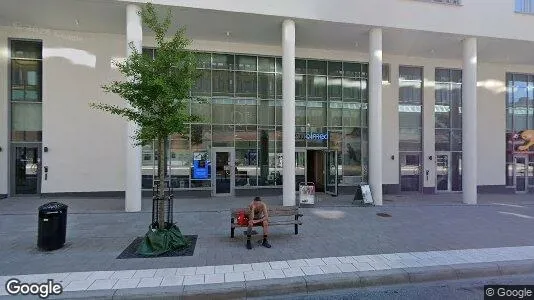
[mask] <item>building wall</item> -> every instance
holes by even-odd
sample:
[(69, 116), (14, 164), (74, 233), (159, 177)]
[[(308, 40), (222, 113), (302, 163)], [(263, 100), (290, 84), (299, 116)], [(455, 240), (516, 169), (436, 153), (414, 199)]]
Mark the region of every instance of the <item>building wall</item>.
[[(439, 4), (413, 0), (382, 0), (378, 1), (360, 0), (338, 0), (334, 1), (314, 0), (295, 0), (291, 1), (279, 0), (262, 1), (236, 0), (229, 1), (213, 0), (154, 0), (153, 3), (158, 4), (234, 12), (239, 12), (303, 19), (318, 20), (394, 28), (461, 34), (477, 36), (494, 37), (534, 41), (534, 32), (530, 29), (532, 25), (532, 16), (514, 13), (514, 1), (463, 0), (461, 6)], [(132, 0), (128, 2), (144, 3), (146, 0)], [(495, 26), (495, 20), (499, 20), (499, 26)]]
[[(43, 40), (44, 55), (43, 70), (43, 146), (49, 147), (49, 152), (43, 154), (43, 166), (50, 166), (48, 180), (42, 182), (42, 193), (74, 192), (124, 191), (126, 121), (90, 108), (89, 103), (97, 101), (119, 104), (123, 103), (117, 96), (104, 94), (99, 86), (121, 76), (111, 66), (111, 60), (116, 57), (123, 57), (125, 52), (125, 36), (47, 30), (40, 32), (32, 32), (4, 26), (0, 31), (0, 79), (0, 117), (2, 123), (0, 127), (0, 145), (4, 150), (0, 154), (0, 194), (7, 192), (6, 169), (8, 165), (7, 120), (7, 38), (35, 38)], [(505, 72), (534, 73), (534, 66), (511, 66), (479, 62), (478, 115), (479, 132), (478, 137), (472, 137), (478, 142), (478, 185), (504, 185), (505, 147)], [(429, 180), (423, 180), (425, 187), (433, 187), (435, 183), (435, 160), (430, 161), (427, 156), (434, 155), (433, 111), (434, 95), (434, 67), (461, 68), (461, 61), (414, 58), (387, 55), (387, 48), (383, 61), (389, 63), (391, 83), (383, 85), (383, 184), (399, 184), (398, 135), (398, 65), (424, 66), (424, 170), (429, 170)], [(192, 48), (205, 51), (231, 52), (281, 56), (281, 46), (250, 45), (202, 41), (195, 41)], [(296, 57), (368, 62), (368, 53), (347, 52), (297, 48)], [(142, 42), (146, 46), (153, 46), (153, 40), (147, 38)]]

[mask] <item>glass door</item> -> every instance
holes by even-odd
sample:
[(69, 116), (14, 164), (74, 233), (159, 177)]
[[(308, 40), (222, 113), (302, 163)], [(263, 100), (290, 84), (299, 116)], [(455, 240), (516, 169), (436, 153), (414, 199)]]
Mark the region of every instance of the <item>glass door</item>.
[(406, 152), (408, 153), (399, 153), (400, 169), (400, 179), (401, 191), (415, 191), (420, 192), (422, 187), (421, 176), (421, 154), (417, 152), (411, 152), (413, 153)]
[(40, 194), (41, 180), (41, 157), (40, 146), (34, 145), (14, 145), (12, 149), (12, 190), (14, 195), (30, 194)]
[(326, 150), (325, 153), (325, 170), (326, 174), (325, 178), (326, 184), (325, 192), (332, 195), (337, 196), (338, 192), (338, 164), (337, 151), (333, 150)]
[(528, 161), (526, 156), (517, 156), (515, 157), (514, 158), (514, 180), (515, 192), (518, 193), (526, 193), (528, 190), (527, 186), (528, 182), (527, 178), (528, 170), (527, 171), (528, 165)]
[(451, 177), (450, 166), (451, 162), (449, 153), (441, 153), (437, 152), (436, 155), (436, 190), (439, 192), (446, 192), (451, 191)]
[(216, 196), (223, 195), (234, 195), (235, 179), (234, 154), (233, 148), (214, 148), (213, 151), (214, 165), (214, 169), (212, 166), (212, 174), (213, 186), (212, 195)]

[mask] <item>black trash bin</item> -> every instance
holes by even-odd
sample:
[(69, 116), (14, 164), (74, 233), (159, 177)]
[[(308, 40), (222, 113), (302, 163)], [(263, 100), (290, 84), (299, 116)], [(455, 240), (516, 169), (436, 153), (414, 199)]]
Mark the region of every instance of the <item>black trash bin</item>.
[(64, 204), (56, 202), (50, 202), (39, 207), (38, 230), (38, 248), (48, 251), (59, 249), (64, 245), (66, 236), (67, 214), (67, 210), (68, 206)]

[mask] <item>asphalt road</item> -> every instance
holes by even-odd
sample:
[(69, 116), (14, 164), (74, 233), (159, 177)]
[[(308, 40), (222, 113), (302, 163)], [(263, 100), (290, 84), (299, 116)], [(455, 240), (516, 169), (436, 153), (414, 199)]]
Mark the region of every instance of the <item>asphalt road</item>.
[[(304, 295), (289, 295), (278, 297), (269, 297), (255, 298), (260, 300), (275, 299), (304, 300), (341, 299), (408, 299), (457, 300), (473, 300), (484, 299), (484, 285), (491, 284), (516, 285), (534, 285), (534, 274), (528, 274), (529, 275), (510, 276), (494, 278), (483, 278), (470, 280), (437, 282), (409, 285), (399, 285), (357, 289), (341, 290), (334, 290)], [(526, 297), (522, 299), (534, 299), (534, 297), (528, 298)], [(512, 298), (502, 298), (506, 300)]]

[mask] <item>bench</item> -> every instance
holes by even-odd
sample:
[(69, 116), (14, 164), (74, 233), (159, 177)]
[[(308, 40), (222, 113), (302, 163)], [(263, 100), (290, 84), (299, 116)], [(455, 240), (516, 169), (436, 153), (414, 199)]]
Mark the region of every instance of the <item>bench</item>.
[[(268, 223), (270, 228), (271, 226), (286, 225), (294, 225), (294, 231), (296, 236), (298, 233), (298, 226), (302, 225), (302, 221), (298, 218), (304, 216), (299, 212), (299, 208), (294, 206), (268, 206), (268, 214), (269, 218)], [(240, 228), (238, 227), (247, 228), (249, 225), (241, 225), (236, 223), (235, 221), (240, 213), (243, 211), (248, 212), (248, 208), (241, 208), (237, 209), (231, 209), (231, 238), (234, 238), (234, 234), (235, 228)], [(260, 227), (263, 225), (261, 223), (253, 225), (256, 227)], [(249, 240), (251, 235), (248, 235)]]

